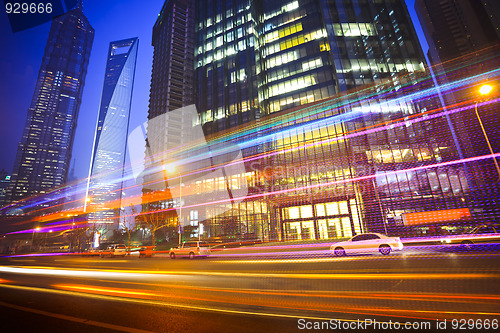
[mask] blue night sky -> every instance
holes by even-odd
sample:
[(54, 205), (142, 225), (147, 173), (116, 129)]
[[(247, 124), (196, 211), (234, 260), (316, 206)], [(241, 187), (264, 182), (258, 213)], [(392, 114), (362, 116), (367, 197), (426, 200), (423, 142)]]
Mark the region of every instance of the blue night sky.
[[(76, 176), (81, 179), (87, 176), (89, 167), (96, 119), (100, 101), (109, 42), (132, 37), (139, 37), (139, 48), (130, 123), (130, 131), (147, 119), (153, 50), (151, 44), (152, 28), (165, 0), (150, 0), (146, 1), (130, 0), (85, 0), (83, 10), (90, 23), (95, 28), (95, 36), (81, 105), (73, 150), (73, 156)], [(2, 48), (0, 56), (0, 168), (10, 173), (13, 166), (18, 143), (21, 137), (28, 108), (30, 104), (50, 27), (50, 23), (17, 33), (12, 33), (4, 10), (0, 14), (0, 44)], [(414, 9), (414, 0), (406, 0), (407, 4), (425, 53), (427, 49)]]

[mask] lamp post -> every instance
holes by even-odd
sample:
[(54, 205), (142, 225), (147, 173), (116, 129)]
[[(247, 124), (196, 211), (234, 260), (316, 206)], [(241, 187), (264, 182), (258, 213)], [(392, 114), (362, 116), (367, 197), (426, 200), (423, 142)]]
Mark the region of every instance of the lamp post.
[[(475, 113), (477, 118), (483, 134), (491, 155), (495, 155), (493, 150), (489, 139), (478, 111), (478, 105), (480, 100), (478, 99), (475, 104)], [(484, 84), (479, 88), (479, 92), (481, 96), (486, 96), (492, 92), (493, 88), (492, 86), (488, 84)], [(496, 157), (493, 157), (493, 159), (498, 176), (498, 181), (500, 181), (500, 168), (498, 163)]]
[(37, 227), (33, 229), (32, 238), (31, 249), (33, 252), (34, 248), (34, 238), (35, 230), (37, 233), (40, 229), (40, 227)]
[[(182, 174), (178, 171), (179, 177), (179, 208), (178, 225), (179, 243), (177, 244), (181, 245), (181, 231), (182, 211)], [(175, 172), (176, 169), (174, 165), (170, 164), (169, 164), (165, 166), (165, 171), (171, 174)]]
[[(46, 231), (45, 236), (45, 241), (44, 243), (45, 251), (47, 251), (47, 238), (48, 234)], [(49, 233), (51, 233), (54, 231), (50, 230), (49, 229)]]
[(68, 214), (67, 217), (72, 217), (72, 225), (70, 241), (69, 248), (69, 252), (72, 252), (72, 237), (74, 237), (74, 226), (75, 224), (74, 219), (74, 215), (70, 214)]
[[(90, 245), (91, 248), (94, 248), (96, 235), (96, 208), (95, 203), (90, 197), (86, 197), (85, 199), (86, 205), (89, 204), (92, 206), (93, 206), (93, 219), (91, 223), (92, 223), (92, 242)], [(87, 216), (87, 221), (89, 221), (89, 216)]]

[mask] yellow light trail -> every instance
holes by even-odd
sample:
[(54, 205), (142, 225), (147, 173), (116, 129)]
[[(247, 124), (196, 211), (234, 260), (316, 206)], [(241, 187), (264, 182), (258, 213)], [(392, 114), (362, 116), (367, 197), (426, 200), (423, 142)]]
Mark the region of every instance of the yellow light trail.
[[(500, 296), (494, 295), (448, 294), (424, 293), (420, 293), (416, 294), (412, 293), (384, 292), (367, 292), (363, 291), (351, 292), (320, 290), (313, 291), (305, 290), (290, 290), (280, 291), (260, 289), (221, 288), (204, 287), (173, 284), (151, 283), (139, 282), (112, 281), (112, 283), (117, 284), (137, 285), (151, 287), (157, 287), (171, 289), (176, 289), (191, 290), (203, 292), (211, 292), (234, 293), (260, 295), (279, 296), (308, 297), (350, 299), (354, 298), (361, 299), (374, 299), (395, 300), (393, 299), (412, 301), (438, 302), (477, 303), (493, 301), (496, 302), (500, 301)], [(97, 281), (109, 283), (109, 280), (97, 280)]]
[(66, 285), (54, 285), (54, 287), (62, 289), (67, 289), (77, 291), (88, 292), (92, 293), (112, 295), (131, 296), (155, 296), (154, 293), (135, 291), (136, 290), (125, 290), (114, 288), (101, 288), (88, 286)]
[[(231, 304), (259, 306), (263, 306), (276, 309), (298, 311), (313, 311), (324, 313), (338, 313), (364, 315), (396, 316), (400, 318), (423, 319), (450, 318), (454, 316), (499, 316), (500, 313), (489, 312), (457, 311), (398, 309), (371, 307), (349, 306), (343, 305), (318, 308), (298, 306), (294, 304), (290, 306), (286, 306), (281, 299), (271, 304), (267, 303), (263, 304), (261, 300), (257, 300), (256, 302), (242, 303), (235, 302), (233, 298), (219, 300), (182, 297), (182, 299), (193, 299), (220, 302), (223, 304)], [(81, 296), (107, 300), (131, 302), (152, 305), (166, 306), (171, 307), (214, 312), (251, 315), (271, 317), (331, 320), (332, 318), (324, 318), (315, 316), (274, 313), (262, 311), (261, 312), (231, 309), (209, 306), (183, 304), (156, 300), (145, 300), (138, 298), (129, 298), (121, 296), (115, 296), (103, 295), (96, 293), (91, 293), (50, 289), (35, 287), (4, 285), (0, 285), (0, 288), (7, 288), (32, 291), (62, 294), (72, 296)], [(354, 320), (338, 319), (342, 321), (356, 321)]]
[(88, 269), (70, 270), (62, 268), (54, 267), (35, 266), (28, 268), (22, 267), (0, 266), (0, 272), (11, 273), (48, 275), (102, 277), (151, 277), (161, 275), (186, 275), (209, 276), (268, 278), (303, 279), (348, 280), (368, 280), (435, 279), (492, 279), (499, 278), (500, 274), (482, 273), (364, 273), (360, 274), (348, 273), (262, 273), (240, 272), (175, 271), (157, 270), (138, 270), (106, 269), (102, 270), (96, 269)]

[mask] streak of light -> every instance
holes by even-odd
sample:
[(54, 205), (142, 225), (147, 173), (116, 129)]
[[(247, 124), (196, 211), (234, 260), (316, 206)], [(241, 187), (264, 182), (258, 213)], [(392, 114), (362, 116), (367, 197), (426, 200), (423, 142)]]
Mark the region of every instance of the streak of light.
[[(310, 290), (290, 290), (282, 291), (258, 289), (224, 288), (201, 287), (185, 285), (138, 282), (113, 281), (111, 283), (165, 288), (175, 290), (179, 289), (206, 292), (234, 293), (243, 294), (278, 296), (309, 297), (348, 299), (371, 299), (396, 300), (435, 302), (443, 302), (448, 303), (452, 302), (461, 303), (480, 303), (490, 301), (500, 301), (500, 296), (494, 295), (447, 294), (427, 293), (420, 293), (416, 294), (410, 293), (386, 292), (366, 292), (362, 291), (350, 292), (345, 292), (322, 290), (308, 291)], [(103, 282), (111, 282), (108, 280), (97, 280)]]
[(157, 294), (153, 293), (127, 289), (109, 288), (100, 288), (91, 286), (73, 285), (53, 285), (54, 287), (62, 289), (78, 291), (93, 293), (108, 295), (115, 295), (132, 297), (149, 296), (154, 296)]
[[(420, 166), (412, 168), (389, 171), (385, 171), (377, 174), (370, 175), (347, 179), (343, 179), (329, 182), (321, 183), (270, 192), (261, 193), (242, 197), (234, 197), (227, 199), (183, 206), (183, 209), (187, 209), (216, 204), (230, 203), (235, 200), (252, 199), (260, 198), (274, 195), (306, 190), (355, 182), (393, 175), (404, 174), (410, 172), (423, 170), (458, 164), (464, 164), (476, 161), (487, 159), (500, 157), (500, 153), (493, 154), (467, 158)], [(175, 211), (177, 208), (169, 208), (153, 211), (149, 211), (145, 213), (135, 214), (138, 215), (151, 214), (161, 212)]]
[[(275, 258), (278, 256), (282, 256), (283, 252), (271, 252), (267, 253), (230, 254), (225, 255), (214, 254), (210, 256), (214, 259), (232, 257), (230, 258), (241, 257), (270, 256), (274, 259), (248, 259), (220, 260), (216, 263), (223, 264), (286, 264), (309, 263), (318, 263), (354, 261), (368, 261), (381, 260), (385, 261), (390, 260), (397, 260), (415, 257), (429, 259), (456, 258), (456, 254), (452, 253), (443, 254), (439, 253), (413, 253), (409, 254), (404, 252), (399, 255), (387, 256), (364, 256), (356, 255), (343, 257), (317, 258)], [(488, 255), (481, 253), (469, 253), (460, 255), (461, 258), (482, 258)], [(286, 254), (298, 254), (302, 255), (303, 252), (290, 252)], [(332, 252), (329, 249), (328, 252)]]
[(54, 253), (50, 252), (52, 253), (37, 253), (25, 254), (13, 255), (3, 256), (6, 258), (11, 258), (30, 257), (37, 257), (52, 256), (56, 256), (71, 255), (74, 253), (62, 252), (58, 253)]
[[(245, 159), (246, 162), (256, 159), (258, 159), (288, 151), (331, 143), (337, 141), (353, 137), (400, 126), (404, 126), (410, 122), (413, 123), (422, 121), (426, 121), (432, 118), (440, 117), (444, 115), (455, 113), (472, 108), (472, 105), (467, 106), (435, 114), (430, 116), (426, 113), (430, 111), (425, 112), (426, 117), (422, 117), (410, 120), (410, 118), (424, 115), (424, 113), (412, 115), (405, 120), (402, 120), (398, 123), (377, 125), (377, 127), (375, 128), (363, 130), (358, 130), (354, 133), (348, 134), (349, 132), (344, 135), (318, 142), (299, 145), (298, 147), (293, 147), (286, 150), (274, 151), (269, 152), (263, 155), (251, 156)], [(53, 213), (43, 217), (43, 220), (49, 220), (57, 218), (61, 213)], [(121, 204), (118, 202), (108, 202), (106, 205), (106, 209), (116, 208)], [(487, 104), (498, 102), (498, 99), (483, 102), (482, 103), (486, 105)], [(137, 198), (132, 197), (127, 199), (133, 204), (137, 202)], [(190, 173), (195, 174), (199, 172), (203, 172), (206, 170), (200, 170)], [(155, 200), (164, 200), (169, 198), (155, 198)], [(353, 181), (353, 179), (348, 179), (348, 181)], [(141, 198), (143, 203), (145, 198)], [(30, 232), (33, 230), (28, 230), (26, 232)], [(292, 130), (296, 130), (295, 126)], [(233, 162), (237, 164), (241, 162)], [(274, 136), (275, 132), (271, 135)], [(437, 109), (438, 111), (443, 109)], [(399, 171), (405, 171), (404, 169)]]
[[(270, 308), (276, 308), (290, 310), (329, 312), (336, 312), (364, 314), (379, 314), (387, 315), (402, 314), (403, 317), (415, 315), (415, 313), (439, 313), (443, 315), (448, 314), (448, 311), (431, 310), (396, 309), (376, 306), (370, 307), (361, 307), (357, 305), (350, 306), (344, 303), (322, 303), (308, 299), (308, 303), (306, 306), (300, 301), (284, 298), (258, 299), (239, 298), (228, 295), (229, 296), (218, 295), (205, 297), (195, 296), (190, 296), (185, 293), (179, 294), (161, 293), (156, 290), (154, 294), (143, 292), (138, 292), (131, 296), (135, 298), (150, 299), (152, 296), (173, 299), (180, 301), (190, 300), (191, 301), (200, 301), (224, 304), (225, 305), (229, 304), (243, 306), (264, 306)], [(53, 287), (61, 289), (67, 289), (79, 292), (96, 294), (108, 296), (114, 296), (107, 288), (98, 288), (82, 285), (53, 285)], [(258, 293), (255, 295), (278, 296), (292, 297), (300, 295), (280, 292), (275, 293)], [(487, 313), (454, 311), (453, 313), (457, 314), (478, 315), (476, 314), (493, 315), (499, 315), (500, 313)], [(368, 299), (378, 298), (389, 301), (388, 295), (384, 295), (387, 297), (373, 297)], [(368, 297), (358, 297), (354, 296), (347, 299), (365, 299)], [(462, 302), (469, 304), (471, 300)], [(126, 290), (121, 296), (127, 295)], [(236, 293), (244, 294), (244, 292), (240, 292), (236, 291)]]
[[(251, 311), (228, 309), (210, 306), (200, 306), (153, 300), (144, 300), (137, 298), (128, 298), (120, 296), (112, 296), (51, 289), (21, 286), (4, 285), (0, 285), (0, 288), (8, 288), (20, 290), (51, 293), (70, 296), (80, 296), (104, 300), (122, 301), (150, 305), (167, 306), (176, 308), (223, 313), (250, 315), (270, 317), (287, 318), (300, 319), (298, 318), (321, 320), (332, 320), (332, 317), (326, 318), (316, 316), (298, 315), (289, 314)], [(280, 305), (271, 306), (265, 305), (268, 307), (277, 308), (295, 311), (297, 310), (314, 311), (332, 313), (351, 313), (369, 315), (386, 315), (390, 314), (401, 318), (424, 319), (436, 319), (439, 315), (444, 316), (462, 315), (485, 316), (500, 315), (497, 313), (478, 312), (438, 311), (416, 310), (383, 309), (377, 308), (347, 307), (343, 306), (336, 311), (321, 309), (313, 309), (297, 307), (297, 306), (292, 307), (278, 306)], [(341, 321), (356, 321), (358, 320), (340, 319), (335, 319)], [(263, 306), (260, 302), (255, 305)]]
[[(301, 117), (313, 115), (324, 112), (323, 108), (339, 108), (346, 104), (346, 96), (340, 96), (324, 102), (310, 106), (287, 115), (285, 117), (288, 123)], [(444, 91), (451, 91), (475, 82), (489, 76), (498, 75), (499, 71), (500, 70), (496, 69), (495, 70), (485, 73), (480, 74), (442, 85), (440, 89)], [(421, 91), (390, 100), (394, 102), (403, 101), (411, 99), (428, 97), (435, 94), (436, 88), (429, 88)], [(376, 96), (380, 99), (380, 91), (373, 92), (373, 87), (370, 87), (357, 91), (349, 96), (358, 98), (349, 102), (347, 105), (351, 105), (359, 99), (358, 95), (362, 91), (372, 92), (370, 94), (361, 97), (366, 99)], [(262, 121), (259, 126), (259, 130), (272, 128), (275, 123), (282, 122), (281, 116), (276, 118), (277, 119), (272, 118)], [(256, 125), (251, 125), (253, 126), (244, 127), (242, 131), (237, 131), (231, 135), (235, 137), (244, 135), (245, 133), (249, 133), (255, 130)], [(225, 135), (217, 139), (220, 140), (226, 140), (233, 137)], [(304, 113), (305, 109), (308, 111)]]
[(89, 277), (119, 277), (123, 278), (132, 277), (157, 277), (161, 275), (175, 276), (180, 275), (215, 276), (242, 277), (267, 278), (309, 279), (342, 280), (367, 280), (434, 279), (488, 279), (499, 278), (500, 274), (480, 273), (452, 273), (448, 274), (444, 273), (382, 273), (378, 274), (366, 273), (361, 274), (345, 273), (336, 274), (324, 273), (260, 273), (238, 272), (177, 271), (166, 271), (160, 270), (156, 271), (144, 270), (103, 270), (87, 269), (71, 270), (53, 267), (37, 267), (28, 268), (20, 267), (0, 266), (0, 272), (8, 273), (25, 274), (51, 275), (64, 276)]

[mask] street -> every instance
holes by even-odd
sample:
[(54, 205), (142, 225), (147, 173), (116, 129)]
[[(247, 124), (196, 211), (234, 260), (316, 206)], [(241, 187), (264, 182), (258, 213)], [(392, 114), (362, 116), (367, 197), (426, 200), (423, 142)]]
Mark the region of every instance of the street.
[(305, 329), (307, 321), (327, 321), (337, 319), (349, 322), (360, 320), (375, 320), (381, 322), (418, 323), (447, 320), (449, 330), (452, 320), (471, 319), (482, 322), (500, 319), (499, 251), (449, 251), (439, 246), (408, 246), (401, 252), (387, 256), (377, 255), (334, 257), (325, 252), (313, 255), (300, 252), (286, 257), (221, 255), (205, 258), (172, 260), (166, 257), (144, 258), (108, 258), (73, 256), (5, 257), (0, 259), (0, 302), (2, 322), (7, 323), (11, 331), (24, 331), (33, 328), (37, 331), (77, 331), (179, 332), (189, 330), (204, 332), (287, 332)]

